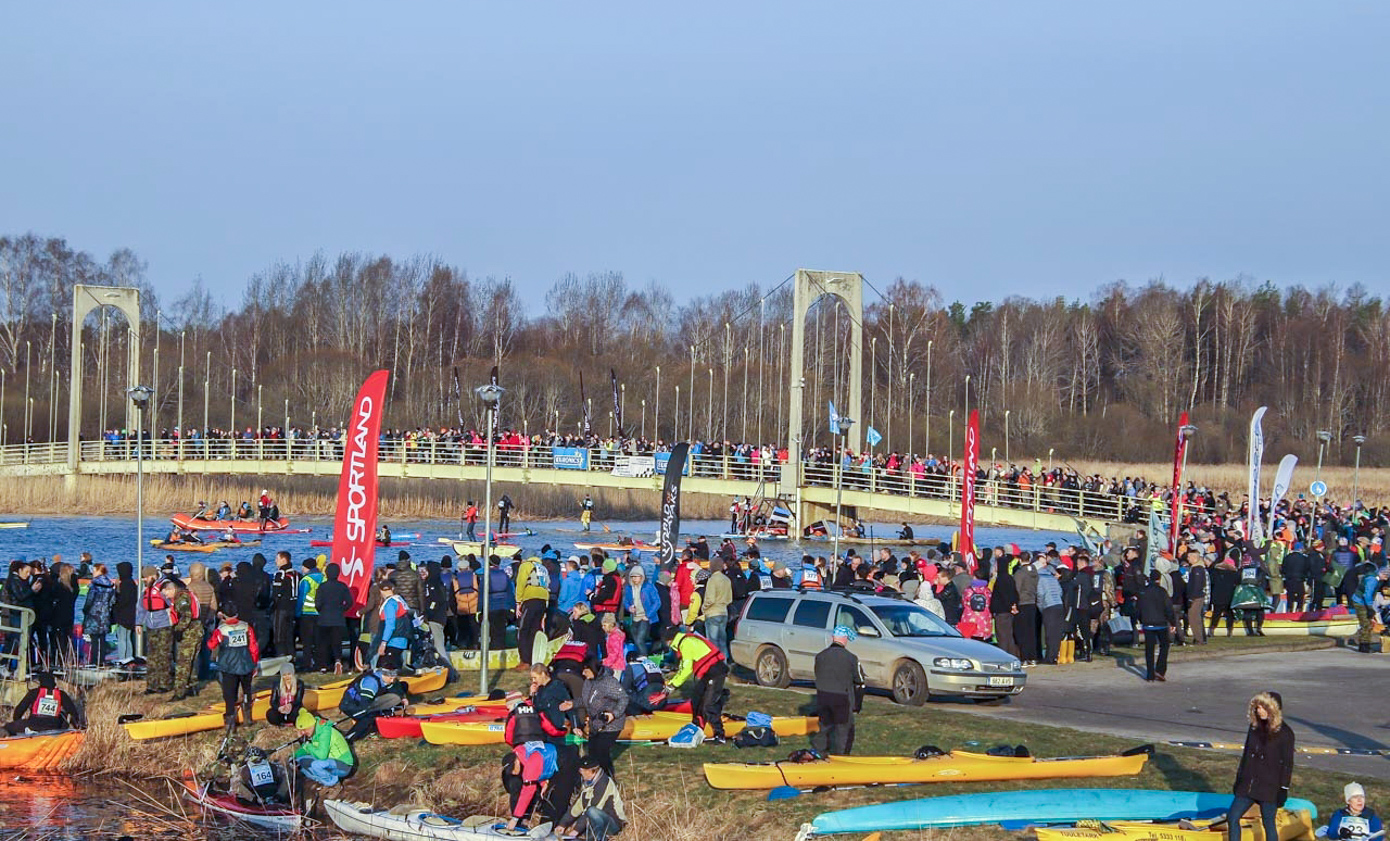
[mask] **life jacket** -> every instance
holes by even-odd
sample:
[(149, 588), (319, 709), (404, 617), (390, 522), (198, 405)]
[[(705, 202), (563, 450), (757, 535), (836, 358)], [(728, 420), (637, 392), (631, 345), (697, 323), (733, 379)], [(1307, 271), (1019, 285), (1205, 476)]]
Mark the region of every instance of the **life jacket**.
[(304, 594), (301, 607), (302, 615), (314, 616), (318, 614), (316, 603), (317, 589), (324, 579), (320, 573), (315, 572), (304, 575), (301, 581), (307, 584), (307, 589)]
[(539, 753), (542, 758), (542, 767), (539, 778), (533, 781), (527, 779), (527, 782), (541, 782), (550, 779), (558, 769), (558, 754), (554, 745), (543, 741), (533, 740), (521, 744), (515, 749), (521, 752), (520, 757), (523, 761)]
[[(684, 635), (687, 640), (694, 640), (706, 647), (706, 652), (697, 657), (692, 666), (692, 671), (696, 678), (702, 678), (716, 665), (725, 659), (721, 651), (707, 639), (698, 633), (691, 632)], [(685, 651), (680, 651), (681, 656), (685, 656)]]
[(142, 597), (144, 603), (143, 606), (147, 612), (155, 612), (168, 609), (170, 605), (163, 596), (159, 588), (159, 583), (157, 580), (155, 584), (146, 588)]
[(515, 746), (563, 735), (564, 731), (553, 726), (547, 717), (539, 712), (532, 699), (528, 698), (514, 706), (508, 714), (504, 728), (504, 736), (506, 743)]
[(557, 652), (551, 658), (552, 669), (561, 669), (578, 673), (582, 670), (583, 664), (592, 660), (589, 645), (577, 639), (570, 639), (563, 643)]
[(30, 708), (29, 717), (42, 717), (57, 718), (60, 714), (63, 698), (62, 692), (57, 689), (40, 688), (36, 697)]
[(216, 660), (219, 670), (231, 675), (239, 675), (250, 674), (255, 671), (255, 665), (250, 650), (250, 626), (244, 621), (219, 623), (217, 631), (220, 636)]
[(384, 682), (373, 672), (366, 672), (355, 679), (344, 692), (339, 708), (341, 712), (350, 715), (356, 714), (370, 707), (377, 696), (384, 688)]
[(271, 763), (263, 761), (246, 762), (246, 771), (248, 785), (261, 801), (269, 802), (278, 798), (280, 788), (275, 768)]
[[(196, 597), (191, 590), (187, 590), (187, 594), (189, 601), (191, 614), (190, 618), (194, 620), (198, 619), (200, 614), (200, 605)], [(171, 605), (169, 609), (169, 613), (172, 624), (177, 625), (180, 618), (176, 609)]]
[(820, 590), (823, 586), (823, 580), (819, 570), (812, 566), (803, 566), (801, 570), (801, 588), (805, 590)]

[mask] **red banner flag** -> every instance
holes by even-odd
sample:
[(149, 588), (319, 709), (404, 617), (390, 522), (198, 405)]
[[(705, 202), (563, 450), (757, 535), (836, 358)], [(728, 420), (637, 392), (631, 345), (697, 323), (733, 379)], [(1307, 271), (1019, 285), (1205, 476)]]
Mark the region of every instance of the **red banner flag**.
[(962, 503), (959, 550), (966, 559), (972, 572), (976, 566), (974, 535), (976, 492), (976, 476), (978, 469), (979, 445), (979, 427), (978, 410), (971, 410), (965, 436), (962, 481)]
[(1169, 551), (1176, 554), (1178, 537), (1182, 515), (1181, 496), (1181, 489), (1183, 462), (1186, 444), (1186, 437), (1183, 430), (1189, 423), (1189, 413), (1185, 411), (1180, 414), (1178, 429), (1176, 437), (1170, 514), (1171, 518), (1169, 533)]
[(378, 445), (385, 393), (389, 372), (381, 369), (369, 376), (357, 394), (343, 439), (343, 461), (337, 500), (331, 561), (339, 565), (342, 578), (353, 594), (354, 606), (349, 615), (358, 616), (366, 601), (374, 563), (375, 535), (378, 512)]

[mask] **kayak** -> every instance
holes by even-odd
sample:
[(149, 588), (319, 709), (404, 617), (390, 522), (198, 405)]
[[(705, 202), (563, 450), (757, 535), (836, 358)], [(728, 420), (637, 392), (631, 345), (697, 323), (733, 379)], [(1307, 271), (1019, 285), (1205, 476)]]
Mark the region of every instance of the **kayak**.
[(0, 524), (0, 529), (16, 529), (29, 527), (29, 522), (4, 522)]
[(185, 776), (185, 795), (209, 811), (262, 828), (283, 832), (297, 832), (303, 824), (303, 815), (289, 806), (251, 806), (242, 803), (229, 793), (213, 793), (209, 784), (199, 784), (192, 774)]
[[(478, 555), (482, 554), (482, 543), (475, 541), (450, 541), (449, 544), (457, 556)], [(512, 558), (521, 552), (521, 547), (513, 544), (499, 543), (494, 543), (489, 546), (489, 554), (495, 554), (500, 558)]]
[[(520, 653), (517, 648), (507, 648), (505, 649), (490, 649), (488, 653), (488, 669), (511, 669), (521, 664)], [(480, 669), (481, 655), (477, 649), (464, 650), (456, 649), (449, 652), (451, 663), (456, 670), (467, 671), (476, 671)]]
[[(504, 743), (505, 722), (451, 722), (421, 721), (421, 736), (431, 744), (448, 745), (483, 745)], [(691, 721), (689, 714), (670, 712), (657, 712), (650, 715), (628, 717), (618, 740), (634, 742), (668, 740), (683, 726)], [(818, 717), (774, 717), (772, 728), (780, 736), (807, 735), (818, 728)], [(725, 726), (738, 724), (738, 719), (725, 716)], [(706, 735), (712, 735), (712, 729), (706, 726)]]
[(600, 550), (607, 552), (646, 551), (655, 552), (660, 548), (657, 544), (652, 544), (637, 540), (630, 543), (583, 543), (577, 542), (573, 544), (575, 548), (582, 551)]
[[(1035, 829), (1038, 841), (1064, 841), (1068, 839), (1106, 839), (1110, 841), (1222, 841), (1228, 836), (1224, 822), (1213, 826), (1213, 821), (1191, 822), (1191, 828), (1173, 823), (1160, 824), (1139, 822), (1115, 821), (1070, 827), (1040, 828)], [(1313, 821), (1308, 811), (1279, 809), (1275, 818), (1280, 841), (1297, 841), (1313, 838)], [(1247, 815), (1241, 822), (1242, 832), (1257, 841), (1264, 841), (1263, 825), (1255, 816)]]
[[(840, 833), (943, 828), (990, 824), (1014, 824), (1073, 823), (1084, 820), (1176, 821), (1180, 819), (1215, 818), (1227, 813), (1234, 797), (1230, 794), (1129, 789), (1056, 789), (999, 791), (916, 799), (851, 808), (818, 814), (810, 828), (814, 835)], [(1291, 797), (1285, 807), (1291, 810), (1307, 809), (1312, 817), (1318, 816), (1315, 804), (1303, 799)]]
[(1058, 778), (1126, 776), (1140, 773), (1149, 757), (1147, 752), (1124, 755), (1046, 759), (1005, 757), (959, 751), (919, 760), (911, 757), (832, 756), (825, 760), (802, 763), (791, 762), (759, 763), (705, 763), (703, 769), (708, 784), (715, 789), (770, 789), (786, 785), (799, 788), (854, 785), (1015, 780)]
[[(911, 546), (926, 545), (928, 541), (915, 539), (863, 537), (848, 534), (839, 536), (839, 543), (855, 545), (866, 545), (870, 544), (886, 546)], [(831, 536), (821, 535), (804, 535), (799, 539), (809, 542), (834, 542), (835, 538)], [(936, 542), (930, 544), (935, 546)]]
[(438, 814), (419, 807), (409, 807), (404, 814), (396, 814), (394, 810), (379, 809), (367, 803), (338, 800), (325, 800), (322, 804), (332, 823), (345, 832), (396, 841), (447, 841), (504, 838), (543, 838), (550, 835), (551, 823), (539, 824), (527, 833), (498, 831), (505, 825), (506, 819), (492, 816), (474, 816), (458, 819)]
[(83, 742), (84, 732), (76, 729), (0, 738), (0, 769), (34, 772), (49, 772), (58, 770), (59, 766), (76, 752)]
[[(158, 719), (134, 721), (122, 725), (132, 739), (143, 740), (216, 730), (224, 725), (224, 708), (220, 704), (210, 706), (201, 712), (184, 714)], [(353, 679), (349, 678), (306, 690), (303, 699), (303, 708), (313, 711), (323, 711), (336, 708)], [(448, 680), (446, 670), (436, 668), (416, 675), (403, 678), (411, 692), (420, 693), (433, 691), (442, 688)], [(254, 696), (252, 708), (252, 721), (264, 721), (270, 702), (271, 690), (263, 690)]]
[(218, 520), (196, 519), (190, 515), (179, 513), (171, 516), (170, 521), (175, 527), (187, 530), (224, 532), (228, 530), (245, 533), (258, 532), (285, 531), (288, 527), (290, 521), (286, 518), (268, 521), (262, 529), (260, 519), (236, 520)]
[[(504, 722), (509, 710), (505, 702), (461, 706), (454, 711), (423, 715), (415, 715), (378, 718), (376, 722), (378, 734), (385, 738), (423, 738), (422, 723), (457, 723)], [(665, 712), (681, 713), (688, 717), (690, 713), (690, 702), (683, 700), (661, 710)]]
[[(1325, 619), (1310, 621), (1266, 618), (1260, 628), (1266, 636), (1350, 636), (1356, 633), (1359, 627), (1358, 622), (1354, 616), (1343, 615)], [(1238, 620), (1233, 624), (1233, 635), (1244, 636), (1245, 632), (1242, 621)]]
[(468, 707), (500, 707), (505, 711), (507, 702), (523, 697), (521, 692), (509, 692), (502, 698), (493, 698), (487, 695), (460, 695), (439, 700), (429, 703), (420, 703), (409, 705), (406, 710), (407, 716), (422, 717), (453, 713)]
[(171, 543), (156, 539), (150, 541), (151, 546), (155, 548), (170, 551), (211, 552), (224, 548), (251, 547), (258, 547), (262, 544), (260, 540), (246, 541), (208, 541), (200, 543), (192, 542), (177, 542)]
[(748, 533), (737, 533), (732, 532), (719, 535), (719, 539), (744, 540), (751, 538), (757, 541), (777, 541), (790, 540), (791, 536), (786, 533), (760, 532)]
[[(394, 541), (389, 544), (385, 544), (378, 542), (374, 542), (374, 546), (378, 548), (394, 547), (406, 547), (414, 545), (413, 542), (405, 541), (406, 542)], [(334, 544), (332, 540), (310, 540), (310, 546), (315, 547), (330, 547)]]

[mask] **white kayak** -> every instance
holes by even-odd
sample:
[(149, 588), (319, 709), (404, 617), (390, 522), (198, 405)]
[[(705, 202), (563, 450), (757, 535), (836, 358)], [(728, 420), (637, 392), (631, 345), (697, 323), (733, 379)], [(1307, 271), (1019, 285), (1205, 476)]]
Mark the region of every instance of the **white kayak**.
[(407, 807), (403, 814), (398, 814), (393, 810), (383, 810), (366, 803), (340, 800), (325, 800), (322, 805), (332, 822), (342, 831), (393, 841), (468, 841), (474, 839), (519, 838), (543, 838), (551, 834), (551, 824), (543, 823), (527, 832), (519, 830), (509, 832), (503, 828), (507, 819), (480, 815), (459, 819), (437, 814), (420, 807)]

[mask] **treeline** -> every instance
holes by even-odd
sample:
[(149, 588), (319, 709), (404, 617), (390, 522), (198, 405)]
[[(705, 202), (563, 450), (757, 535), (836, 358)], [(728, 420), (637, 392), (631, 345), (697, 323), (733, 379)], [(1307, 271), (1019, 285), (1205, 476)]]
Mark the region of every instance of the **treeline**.
[[(247, 280), (231, 310), (199, 279), (175, 301), (159, 301), (149, 285), (145, 263), (126, 249), (100, 261), (58, 239), (27, 235), (0, 238), (0, 363), (6, 440), (65, 438), (72, 285), (79, 283), (137, 286), (142, 293), (142, 378), (157, 388), (155, 427), (175, 426), (182, 385), (184, 426), (203, 426), (205, 394), (210, 427), (283, 426), (287, 400), (291, 426), (339, 425), (364, 374), (380, 366), (393, 370), (387, 426), (405, 428), (479, 425), (482, 417), (469, 392), (498, 364), (507, 394), (502, 421), (534, 433), (557, 427), (574, 433), (582, 422), (581, 373), (594, 431), (604, 436), (615, 423), (608, 372), (616, 372), (627, 434), (773, 442), (785, 439), (787, 395), (793, 385), (805, 389), (804, 441), (827, 446), (826, 401), (847, 405), (851, 318), (834, 298), (822, 298), (807, 319), (805, 370), (790, 371), (792, 284), (777, 278), (715, 293), (630, 284), (620, 272), (566, 274), (541, 295), (524, 295), (510, 277), (478, 277), (427, 254), (407, 258), (351, 253), (272, 265)], [(1090, 458), (1145, 462), (1166, 460), (1178, 412), (1188, 409), (1199, 428), (1189, 458), (1202, 462), (1243, 461), (1249, 415), (1258, 404), (1271, 406), (1264, 424), (1269, 450), (1316, 458), (1316, 430), (1332, 432), (1328, 463), (1350, 462), (1353, 435), (1367, 434), (1363, 464), (1390, 463), (1385, 406), (1390, 395), (1390, 315), (1383, 300), (1360, 287), (1286, 288), (1242, 277), (1177, 287), (1162, 281), (1109, 284), (1084, 299), (1012, 297), (999, 302), (946, 302), (933, 286), (901, 278), (864, 291), (864, 423), (884, 434), (879, 449), (943, 452), (960, 447), (966, 404), (982, 411), (984, 450), (1013, 460)], [(84, 327), (84, 437), (123, 424), (127, 328), (120, 316), (92, 314)], [(455, 399), (454, 368), (459, 368), (464, 399)]]

